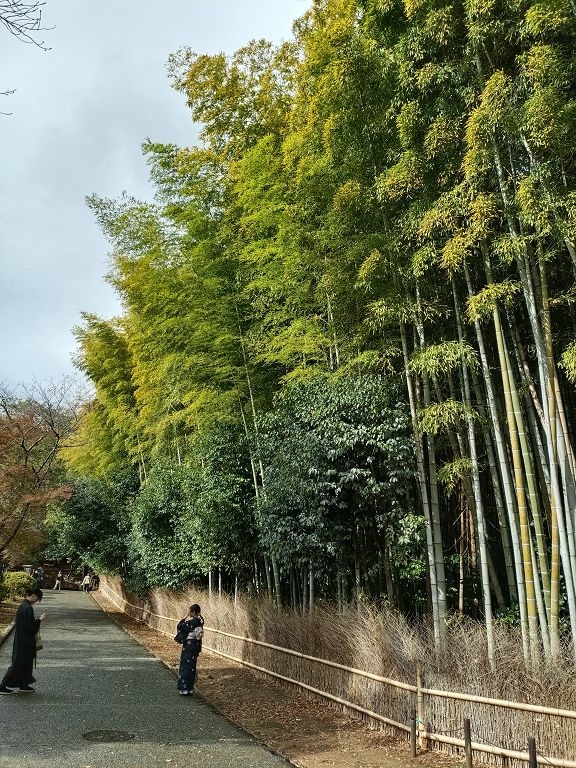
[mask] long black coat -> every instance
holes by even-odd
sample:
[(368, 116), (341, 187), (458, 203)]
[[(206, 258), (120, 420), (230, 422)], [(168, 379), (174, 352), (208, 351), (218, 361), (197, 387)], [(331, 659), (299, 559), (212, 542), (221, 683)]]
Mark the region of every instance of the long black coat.
[(40, 619), (35, 619), (32, 605), (26, 598), (20, 605), (17, 611), (15, 619), (15, 630), (12, 659), (12, 665), (18, 665), (27, 664), (36, 656), (35, 643), (35, 636), (40, 627)]

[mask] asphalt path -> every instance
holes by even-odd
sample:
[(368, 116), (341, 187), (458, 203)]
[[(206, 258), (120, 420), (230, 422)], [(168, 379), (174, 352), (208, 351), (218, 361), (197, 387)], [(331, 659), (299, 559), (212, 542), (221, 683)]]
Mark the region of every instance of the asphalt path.
[[(227, 768), (239, 766), (246, 768), (286, 768), (287, 762), (268, 751), (197, 698), (180, 696), (176, 693), (176, 678), (166, 667), (108, 619), (87, 593), (45, 590), (43, 602), (35, 606), (36, 615), (47, 609), (48, 619), (41, 625), (44, 648), (38, 655), (36, 692), (0, 696), (0, 768), (138, 768)], [(0, 648), (0, 679), (10, 662), (13, 641), (11, 635)]]

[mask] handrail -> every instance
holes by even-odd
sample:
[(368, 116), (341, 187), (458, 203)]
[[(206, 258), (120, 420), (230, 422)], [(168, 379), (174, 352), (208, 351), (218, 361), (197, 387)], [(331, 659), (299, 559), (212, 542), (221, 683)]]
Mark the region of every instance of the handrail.
[[(570, 719), (576, 719), (576, 711), (493, 698), (458, 692), (445, 691), (436, 689), (420, 688), (421, 693), (430, 696), (453, 699), (505, 708), (563, 717)], [(346, 671), (413, 692), (417, 692), (416, 686), (380, 676), (361, 670), (309, 655), (247, 637), (237, 635), (213, 628), (205, 625), (204, 630), (216, 633), (246, 642), (270, 648), (291, 655), (316, 662)], [(139, 611), (145, 610), (140, 607), (131, 604), (107, 585), (107, 589), (119, 598), (127, 605)], [(178, 621), (172, 617), (167, 617), (149, 612), (147, 614), (172, 621)]]
[[(279, 651), (289, 655), (308, 660), (336, 668), (386, 684), (415, 693), (417, 690), (416, 686), (391, 679), (324, 659), (312, 656), (296, 651), (247, 637), (237, 635), (204, 625), (204, 630), (236, 639), (252, 644), (257, 645)], [(175, 618), (162, 616), (154, 613), (132, 604), (127, 601), (120, 595), (106, 585), (106, 589), (113, 593), (127, 605), (139, 611), (148, 613), (146, 614), (171, 621), (178, 621)]]
[(538, 705), (479, 696), (435, 689), (421, 688), (421, 693), (426, 695), (464, 701), (474, 703), (479, 703), (504, 708), (562, 717), (570, 719), (576, 719), (576, 711)]
[[(475, 703), (572, 719), (576, 719), (576, 711), (515, 702), (463, 693), (424, 688), (404, 683), (329, 661), (254, 639), (233, 634), (218, 629), (205, 626), (206, 631), (275, 650), (290, 655), (336, 668), (414, 693)], [(218, 655), (299, 687), (403, 731), (410, 732), (410, 727), (334, 695), (231, 655), (207, 645), (206, 649)], [(477, 742), (472, 742), (472, 750), (527, 762), (530, 756), (526, 753)], [(102, 584), (100, 588), (121, 600), (124, 605), (132, 608), (143, 614), (170, 621), (177, 621), (177, 619), (160, 615), (130, 603), (106, 584)], [(434, 741), (464, 748), (465, 740), (445, 735), (420, 730), (421, 737)], [(576, 761), (537, 755), (537, 763), (558, 768), (576, 768)], [(167, 637), (170, 633), (154, 628)], [(111, 600), (119, 608), (123, 610), (121, 606)]]

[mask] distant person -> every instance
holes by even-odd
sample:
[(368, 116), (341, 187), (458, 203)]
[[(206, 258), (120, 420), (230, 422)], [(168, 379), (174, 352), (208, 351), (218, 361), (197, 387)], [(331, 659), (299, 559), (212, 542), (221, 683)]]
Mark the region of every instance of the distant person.
[(36, 577), (36, 584), (37, 588), (41, 590), (43, 586), (44, 578), (45, 574), (44, 570), (42, 566), (39, 566), (35, 573)]
[(177, 689), (180, 695), (192, 695), (197, 673), (196, 672), (197, 659), (202, 649), (202, 641), (204, 620), (201, 614), (201, 610), (199, 604), (192, 604), (187, 615), (177, 624), (177, 637), (182, 639), (182, 648), (179, 666), (179, 675), (177, 683)]
[(98, 576), (97, 574), (93, 574), (91, 578), (90, 585), (90, 586), (92, 590), (98, 590), (100, 581)]
[(91, 581), (90, 576), (89, 574), (86, 574), (83, 579), (81, 586), (82, 591), (87, 592), (90, 590), (90, 585)]
[(63, 576), (62, 571), (58, 571), (54, 587), (55, 590), (60, 590), (62, 589), (63, 581)]
[(13, 693), (17, 691), (29, 693), (35, 690), (29, 683), (36, 681), (33, 675), (33, 666), (36, 655), (36, 635), (39, 631), (41, 622), (48, 616), (44, 611), (37, 620), (34, 615), (33, 605), (42, 600), (43, 593), (39, 588), (29, 589), (25, 598), (21, 603), (16, 613), (15, 620), (15, 629), (13, 647), (12, 662), (0, 684), (0, 694), (4, 695)]

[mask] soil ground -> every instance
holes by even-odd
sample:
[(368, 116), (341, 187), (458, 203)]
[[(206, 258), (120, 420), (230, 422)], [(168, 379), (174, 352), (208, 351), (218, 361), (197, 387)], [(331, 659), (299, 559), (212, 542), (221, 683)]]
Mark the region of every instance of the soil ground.
[[(197, 693), (215, 709), (274, 751), (300, 768), (440, 768), (461, 768), (465, 759), (433, 752), (421, 752), (416, 759), (411, 758), (409, 743), (390, 734), (371, 728), (360, 720), (349, 717), (326, 703), (308, 698), (292, 686), (283, 686), (240, 665), (204, 650), (200, 659)], [(110, 617), (140, 644), (175, 672), (178, 664), (180, 648), (173, 640), (122, 613), (98, 591), (90, 594)], [(0, 637), (11, 624), (19, 601), (0, 602)]]
[(12, 624), (14, 617), (16, 611), (20, 601), (8, 600), (0, 603), (0, 638), (3, 635), (5, 630)]
[[(252, 735), (259, 741), (300, 768), (438, 768), (458, 768), (464, 765), (464, 758), (432, 752), (422, 752), (413, 760), (408, 742), (369, 727), (361, 721), (350, 717), (323, 702), (310, 699), (291, 686), (282, 686), (273, 680), (257, 675), (247, 668), (204, 650), (200, 658), (197, 688), (199, 696), (230, 720)], [(99, 592), (92, 592), (92, 597), (110, 617), (138, 642), (173, 671), (177, 670), (180, 648), (172, 639), (129, 617), (120, 611)]]

